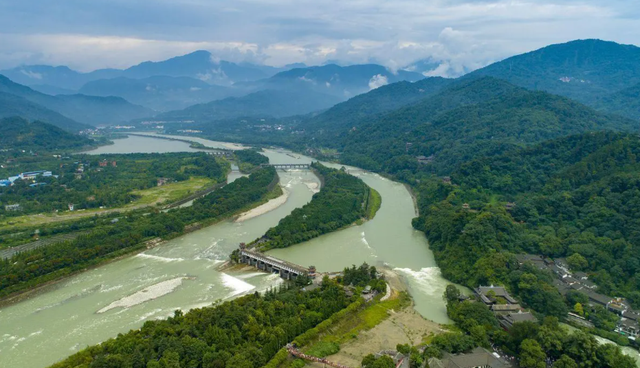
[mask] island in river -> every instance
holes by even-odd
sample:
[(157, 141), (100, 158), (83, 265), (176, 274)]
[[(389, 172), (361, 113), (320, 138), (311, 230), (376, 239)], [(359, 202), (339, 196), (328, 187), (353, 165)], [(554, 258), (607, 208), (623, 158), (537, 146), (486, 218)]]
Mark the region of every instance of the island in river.
[[(177, 309), (187, 310), (208, 305), (218, 300), (224, 300), (250, 291), (265, 290), (281, 282), (277, 277), (253, 271), (221, 272), (215, 269), (239, 243), (259, 237), (293, 210), (308, 203), (320, 182), (310, 171), (279, 172), (280, 184), (290, 193), (286, 202), (272, 211), (242, 222), (227, 220), (175, 239), (138, 255), (113, 262), (72, 277), (23, 302), (0, 309), (0, 323), (6, 336), (0, 336), (0, 365), (44, 367), (88, 345), (97, 343), (133, 328), (139, 328), (145, 320), (167, 317)], [(365, 261), (373, 265), (385, 265), (406, 278), (408, 290), (415, 301), (415, 309), (426, 318), (441, 323), (448, 322), (441, 296), (447, 283), (440, 275), (423, 234), (412, 228), (410, 222), (415, 214), (411, 197), (403, 185), (353, 167), (347, 167), (348, 172), (359, 177), (383, 196), (384, 202), (373, 220), (284, 249), (273, 250), (269, 253), (286, 260), (305, 265), (313, 264), (322, 271), (339, 271), (345, 267)], [(119, 300), (157, 284), (181, 277), (189, 277), (169, 293), (133, 306), (115, 308), (100, 314), (96, 312)], [(160, 141), (150, 138), (136, 137), (116, 141), (113, 145), (101, 149), (132, 151), (127, 139), (135, 139), (137, 151), (191, 150), (186, 142)], [(300, 156), (292, 157), (285, 151), (267, 150), (263, 153), (274, 163), (311, 163), (311, 158)]]

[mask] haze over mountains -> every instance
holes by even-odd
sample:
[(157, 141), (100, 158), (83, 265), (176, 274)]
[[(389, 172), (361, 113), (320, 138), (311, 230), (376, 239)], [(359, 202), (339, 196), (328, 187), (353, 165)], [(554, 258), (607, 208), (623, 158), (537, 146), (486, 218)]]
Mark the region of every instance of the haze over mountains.
[[(428, 78), (423, 77), (439, 65), (434, 60), (420, 60), (403, 70), (393, 71), (376, 64), (344, 66), (333, 64), (311, 67), (292, 65), (281, 68), (216, 60), (208, 51), (199, 51), (158, 62), (145, 62), (123, 70), (105, 69), (83, 74), (65, 67), (37, 66), (23, 66), (0, 72), (0, 87), (2, 106), (0, 116), (19, 115), (31, 120), (45, 120), (65, 129), (78, 130), (87, 125), (105, 125), (152, 119), (158, 121), (191, 121), (202, 123), (246, 117), (275, 118), (316, 113), (302, 120), (310, 132), (333, 129), (341, 134), (372, 119), (424, 100), (459, 82), (490, 76), (530, 90), (540, 90), (574, 99), (600, 111), (636, 119), (640, 117), (640, 47), (597, 40), (580, 40), (548, 47), (506, 59), (470, 73), (458, 79)], [(442, 106), (456, 102), (441, 100)]]

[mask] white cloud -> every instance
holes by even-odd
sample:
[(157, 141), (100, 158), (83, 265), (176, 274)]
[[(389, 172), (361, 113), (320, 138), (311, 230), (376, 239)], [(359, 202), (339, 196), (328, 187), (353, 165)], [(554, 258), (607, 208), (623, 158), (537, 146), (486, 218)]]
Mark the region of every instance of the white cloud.
[(42, 78), (42, 74), (28, 70), (23, 69), (19, 71), (21, 72), (21, 73), (29, 77), (29, 78), (41, 80)]
[(385, 75), (377, 74), (372, 77), (369, 81), (368, 85), (370, 90), (372, 90), (383, 86), (388, 84), (388, 79)]
[(225, 0), (213, 1), (142, 0), (133, 2), (123, 0), (59, 1), (24, 0), (0, 2), (0, 69), (26, 63), (64, 64), (83, 71), (105, 67), (126, 67), (147, 60), (159, 60), (201, 49), (212, 51), (214, 60), (246, 61), (278, 66), (295, 62), (320, 65), (330, 59), (345, 63), (380, 62), (394, 72), (418, 59), (427, 58), (439, 62), (438, 72), (454, 75), (505, 57), (555, 43), (581, 38), (602, 38), (624, 43), (640, 44), (640, 8), (635, 0), (400, 0), (317, 1), (307, 0)]

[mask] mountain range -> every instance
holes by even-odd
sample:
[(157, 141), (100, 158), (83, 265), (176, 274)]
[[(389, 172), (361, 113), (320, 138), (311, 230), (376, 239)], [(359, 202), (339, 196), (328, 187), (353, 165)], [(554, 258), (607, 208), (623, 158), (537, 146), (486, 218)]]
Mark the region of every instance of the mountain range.
[[(513, 84), (534, 90), (541, 90), (571, 98), (597, 108), (607, 110), (602, 104), (603, 99), (618, 98), (619, 103), (624, 104), (638, 98), (638, 94), (615, 94), (640, 83), (640, 48), (633, 45), (625, 45), (601, 40), (589, 39), (548, 46), (525, 54), (514, 56), (468, 74), (463, 78), (475, 78), (481, 76), (491, 76), (509, 81)], [(640, 109), (622, 112), (629, 117), (640, 117)]]
[[(30, 103), (29, 110), (33, 110), (33, 104), (38, 105), (38, 111), (50, 110), (83, 124), (98, 125), (122, 122), (151, 115), (153, 111), (138, 105), (134, 105), (119, 97), (103, 97), (89, 96), (80, 94), (52, 96), (38, 92), (26, 86), (14, 82), (4, 76), (0, 75), (0, 92), (22, 98)], [(0, 110), (0, 115), (7, 115), (7, 110)], [(13, 105), (11, 109), (24, 109), (17, 105)], [(32, 119), (37, 117), (26, 114), (25, 118)], [(14, 99), (15, 103), (23, 100)], [(55, 124), (59, 119), (50, 122)], [(59, 126), (65, 128), (69, 126)]]
[(70, 133), (53, 125), (37, 121), (30, 122), (25, 119), (17, 117), (10, 117), (6, 118), (0, 118), (0, 144), (3, 148), (24, 149), (42, 149), (46, 150), (59, 149), (78, 149), (93, 143), (92, 140), (76, 135)]

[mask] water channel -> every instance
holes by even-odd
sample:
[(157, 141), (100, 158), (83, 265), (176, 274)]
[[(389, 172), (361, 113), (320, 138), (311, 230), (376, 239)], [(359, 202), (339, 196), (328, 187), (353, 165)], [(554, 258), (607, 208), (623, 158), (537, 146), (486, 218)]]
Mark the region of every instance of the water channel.
[[(225, 221), (178, 238), (137, 255), (113, 262), (69, 278), (22, 302), (0, 309), (0, 367), (45, 367), (89, 345), (98, 343), (123, 332), (140, 327), (145, 321), (170, 316), (176, 309), (187, 310), (232, 298), (247, 292), (266, 289), (282, 282), (277, 276), (256, 272), (219, 272), (217, 267), (239, 243), (254, 240), (294, 209), (308, 203), (320, 180), (309, 171), (279, 171), (280, 182), (289, 195), (283, 205), (269, 212), (242, 222)], [(411, 195), (403, 185), (355, 168), (348, 168), (351, 174), (358, 176), (382, 195), (382, 206), (376, 217), (371, 221), (285, 249), (271, 251), (272, 255), (303, 265), (314, 265), (321, 271), (337, 271), (347, 266), (365, 262), (389, 267), (405, 278), (410, 292), (416, 303), (416, 310), (426, 318), (442, 323), (448, 321), (441, 296), (447, 283), (440, 275), (424, 235), (414, 230), (410, 225), (415, 212)], [(197, 151), (184, 142), (131, 136), (90, 152), (95, 153), (172, 152)], [(265, 154), (272, 163), (309, 163), (310, 158), (280, 150), (267, 150)], [(200, 139), (193, 139), (210, 147), (235, 148), (240, 146)], [(235, 171), (228, 179), (232, 180), (240, 176)]]

